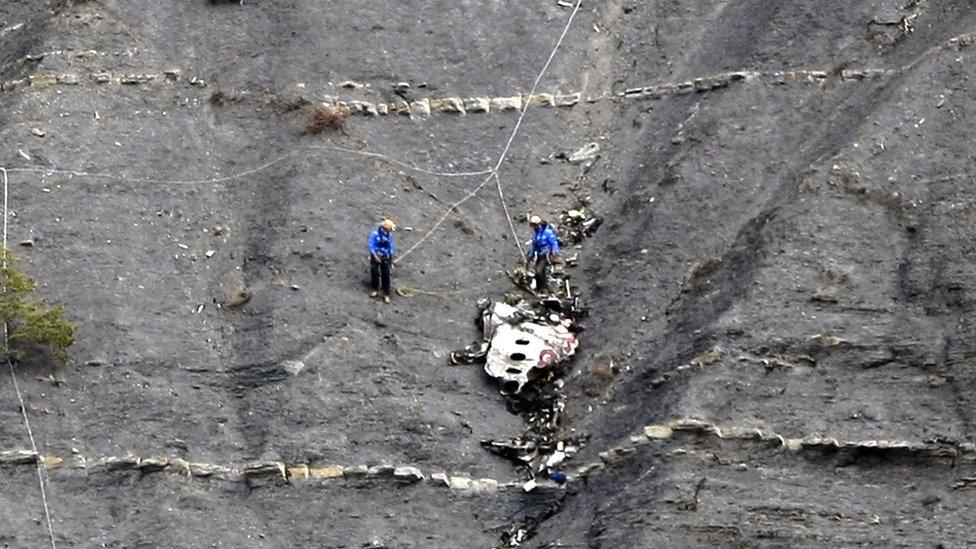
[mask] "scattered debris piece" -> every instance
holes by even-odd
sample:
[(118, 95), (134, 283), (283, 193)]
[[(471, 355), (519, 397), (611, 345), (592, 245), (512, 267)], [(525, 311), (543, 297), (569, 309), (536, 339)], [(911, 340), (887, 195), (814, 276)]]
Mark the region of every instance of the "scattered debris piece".
[[(502, 540), (505, 546), (510, 547), (517, 547), (532, 537), (536, 532), (541, 524), (561, 511), (563, 505), (562, 501), (558, 501), (546, 507), (540, 514), (533, 516), (525, 516), (522, 521), (515, 524), (508, 529), (502, 536)], [(527, 492), (536, 488), (535, 481), (531, 487), (526, 489)]]
[(603, 222), (601, 218), (593, 217), (589, 216), (585, 208), (581, 208), (568, 210), (559, 216), (559, 221), (560, 237), (567, 241), (574, 243), (579, 243), (585, 238), (593, 235)]
[(512, 439), (506, 439), (488, 440), (482, 441), (482, 446), (487, 450), (497, 455), (518, 461), (529, 463), (538, 456), (538, 448), (535, 442), (521, 438), (514, 438)]
[(280, 363), (280, 365), (285, 372), (292, 376), (298, 375), (305, 367), (305, 363), (301, 361), (295, 360), (287, 360)]
[(568, 157), (568, 162), (575, 164), (581, 164), (586, 162), (595, 160), (599, 155), (601, 148), (598, 143), (593, 142), (585, 145), (574, 153)]
[(488, 340), (482, 340), (473, 343), (461, 350), (455, 351), (450, 354), (450, 360), (453, 365), (467, 364), (476, 364), (485, 362), (490, 344)]

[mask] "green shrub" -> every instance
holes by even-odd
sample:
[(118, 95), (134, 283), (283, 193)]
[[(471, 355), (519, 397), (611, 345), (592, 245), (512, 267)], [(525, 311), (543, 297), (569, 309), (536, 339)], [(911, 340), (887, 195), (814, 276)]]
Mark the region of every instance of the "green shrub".
[(9, 338), (5, 342), (0, 337), (0, 350), (3, 358), (20, 359), (23, 355), (24, 345), (38, 345), (46, 348), (63, 361), (67, 356), (66, 350), (75, 342), (75, 326), (65, 319), (62, 305), (49, 306), (41, 300), (32, 299), (32, 294), (36, 288), (36, 282), (17, 268), (17, 260), (8, 248), (3, 248), (0, 269), (0, 323), (6, 323)]

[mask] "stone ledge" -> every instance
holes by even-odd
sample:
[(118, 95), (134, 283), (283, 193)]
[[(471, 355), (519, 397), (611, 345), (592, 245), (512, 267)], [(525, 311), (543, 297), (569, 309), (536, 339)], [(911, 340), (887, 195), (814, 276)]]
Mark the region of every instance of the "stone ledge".
[(96, 85), (113, 85), (135, 87), (151, 85), (173, 84), (183, 82), (189, 86), (200, 87), (206, 86), (205, 79), (194, 77), (184, 80), (181, 69), (171, 68), (155, 73), (129, 73), (115, 74), (108, 72), (100, 72), (84, 74), (74, 72), (35, 74), (23, 78), (5, 81), (0, 84), (0, 91), (7, 92), (25, 88), (43, 88), (57, 86), (76, 86), (86, 83), (92, 83)]
[[(751, 427), (735, 426), (719, 426), (696, 418), (682, 418), (658, 425), (647, 425), (639, 433), (629, 436), (626, 443), (613, 447), (598, 454), (598, 459), (577, 468), (575, 475), (570, 477), (570, 482), (605, 471), (632, 454), (643, 451), (645, 447), (667, 440), (695, 436), (706, 436), (721, 440), (740, 440), (762, 445), (770, 449), (792, 454), (808, 452), (827, 454), (838, 452), (875, 452), (894, 456), (901, 455), (940, 461), (951, 464), (960, 459), (976, 462), (976, 444), (964, 441), (937, 441), (875, 440), (845, 441), (830, 437), (811, 436), (800, 438), (789, 438), (774, 432)], [(687, 451), (679, 451), (676, 455), (686, 455)]]
[[(380, 117), (396, 114), (412, 117), (424, 117), (436, 114), (459, 115), (483, 113), (517, 113), (527, 105), (538, 108), (572, 108), (583, 101), (582, 93), (539, 92), (530, 96), (526, 94), (498, 97), (447, 97), (419, 98), (409, 102), (376, 103), (361, 99), (342, 99), (328, 95), (321, 102), (325, 105), (346, 107), (352, 115)], [(687, 81), (661, 83), (627, 88), (617, 94), (585, 98), (587, 103), (620, 100), (658, 100), (668, 96), (711, 92), (747, 82), (764, 81), (779, 85), (811, 83), (823, 84), (831, 75), (823, 70), (758, 71), (742, 70), (698, 77)], [(158, 72), (136, 73), (120, 73), (100, 72), (87, 74), (71, 73), (59, 73), (37, 74), (0, 83), (0, 91), (7, 92), (25, 88), (42, 88), (56, 86), (77, 86), (84, 83), (92, 83), (99, 86), (110, 85), (133, 87), (151, 86), (183, 82), (191, 86), (206, 86), (205, 79), (194, 77), (185, 80), (180, 69), (169, 68)], [(859, 81), (884, 77), (897, 71), (882, 69), (844, 69), (838, 77), (843, 81)], [(102, 55), (94, 49), (77, 55)], [(959, 37), (954, 44), (962, 44), (965, 38)]]
[(134, 455), (112, 456), (89, 459), (75, 452), (69, 457), (43, 456), (24, 450), (0, 451), (0, 469), (13, 469), (40, 464), (54, 477), (101, 475), (136, 475), (137, 479), (154, 473), (202, 481), (242, 482), (253, 488), (277, 488), (295, 485), (344, 485), (350, 483), (359, 488), (385, 484), (400, 486), (427, 483), (467, 494), (489, 494), (522, 487), (520, 482), (507, 482), (489, 478), (475, 478), (464, 475), (450, 476), (443, 472), (426, 473), (419, 467), (407, 464), (346, 465), (332, 464), (287, 463), (283, 461), (271, 461), (253, 462), (232, 466), (201, 462), (191, 462), (181, 458), (156, 456), (143, 458)]

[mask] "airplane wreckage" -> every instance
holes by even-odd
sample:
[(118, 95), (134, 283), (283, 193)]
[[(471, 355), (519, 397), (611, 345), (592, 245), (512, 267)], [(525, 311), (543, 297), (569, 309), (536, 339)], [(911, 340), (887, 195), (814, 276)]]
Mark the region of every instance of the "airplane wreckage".
[[(476, 319), (481, 335), (480, 339), (460, 350), (451, 353), (450, 362), (455, 365), (483, 363), (485, 372), (499, 382), (509, 411), (521, 415), (527, 423), (527, 429), (520, 437), (483, 440), (481, 445), (489, 451), (513, 461), (525, 474), (524, 490), (531, 491), (541, 482), (564, 483), (567, 477), (560, 464), (577, 452), (582, 441), (577, 437), (564, 437), (559, 421), (565, 405), (561, 394), (563, 367), (577, 351), (584, 328), (579, 321), (589, 314), (580, 299), (578, 289), (571, 286), (569, 276), (559, 267), (554, 267), (550, 280), (550, 293), (542, 295), (535, 292), (533, 275), (521, 268), (507, 273), (517, 289), (507, 294), (502, 301), (478, 300), (479, 313)], [(587, 215), (584, 209), (566, 211), (559, 218), (559, 238), (576, 246), (599, 227), (601, 220)], [(576, 253), (562, 259), (565, 266), (577, 265)], [(571, 250), (564, 249), (564, 256)]]

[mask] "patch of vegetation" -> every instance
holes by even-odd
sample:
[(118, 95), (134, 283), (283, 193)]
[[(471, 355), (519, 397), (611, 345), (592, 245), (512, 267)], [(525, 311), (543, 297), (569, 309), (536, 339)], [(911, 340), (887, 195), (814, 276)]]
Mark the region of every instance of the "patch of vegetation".
[(313, 109), (311, 118), (305, 122), (301, 129), (301, 135), (316, 135), (328, 130), (342, 130), (345, 122), (349, 114), (349, 109), (344, 106), (324, 106)]
[(246, 92), (242, 93), (226, 92), (222, 90), (217, 90), (210, 95), (209, 100), (212, 104), (219, 106), (230, 104), (240, 103), (244, 101)]
[(8, 248), (3, 248), (2, 253), (2, 264), (0, 264), (0, 322), (5, 323), (8, 331), (7, 341), (0, 340), (0, 352), (3, 358), (22, 359), (24, 345), (38, 345), (50, 351), (58, 358), (62, 360), (67, 359), (67, 350), (75, 341), (75, 326), (65, 319), (63, 306), (59, 304), (51, 306), (40, 300), (31, 298), (37, 283), (17, 267), (17, 260)]

